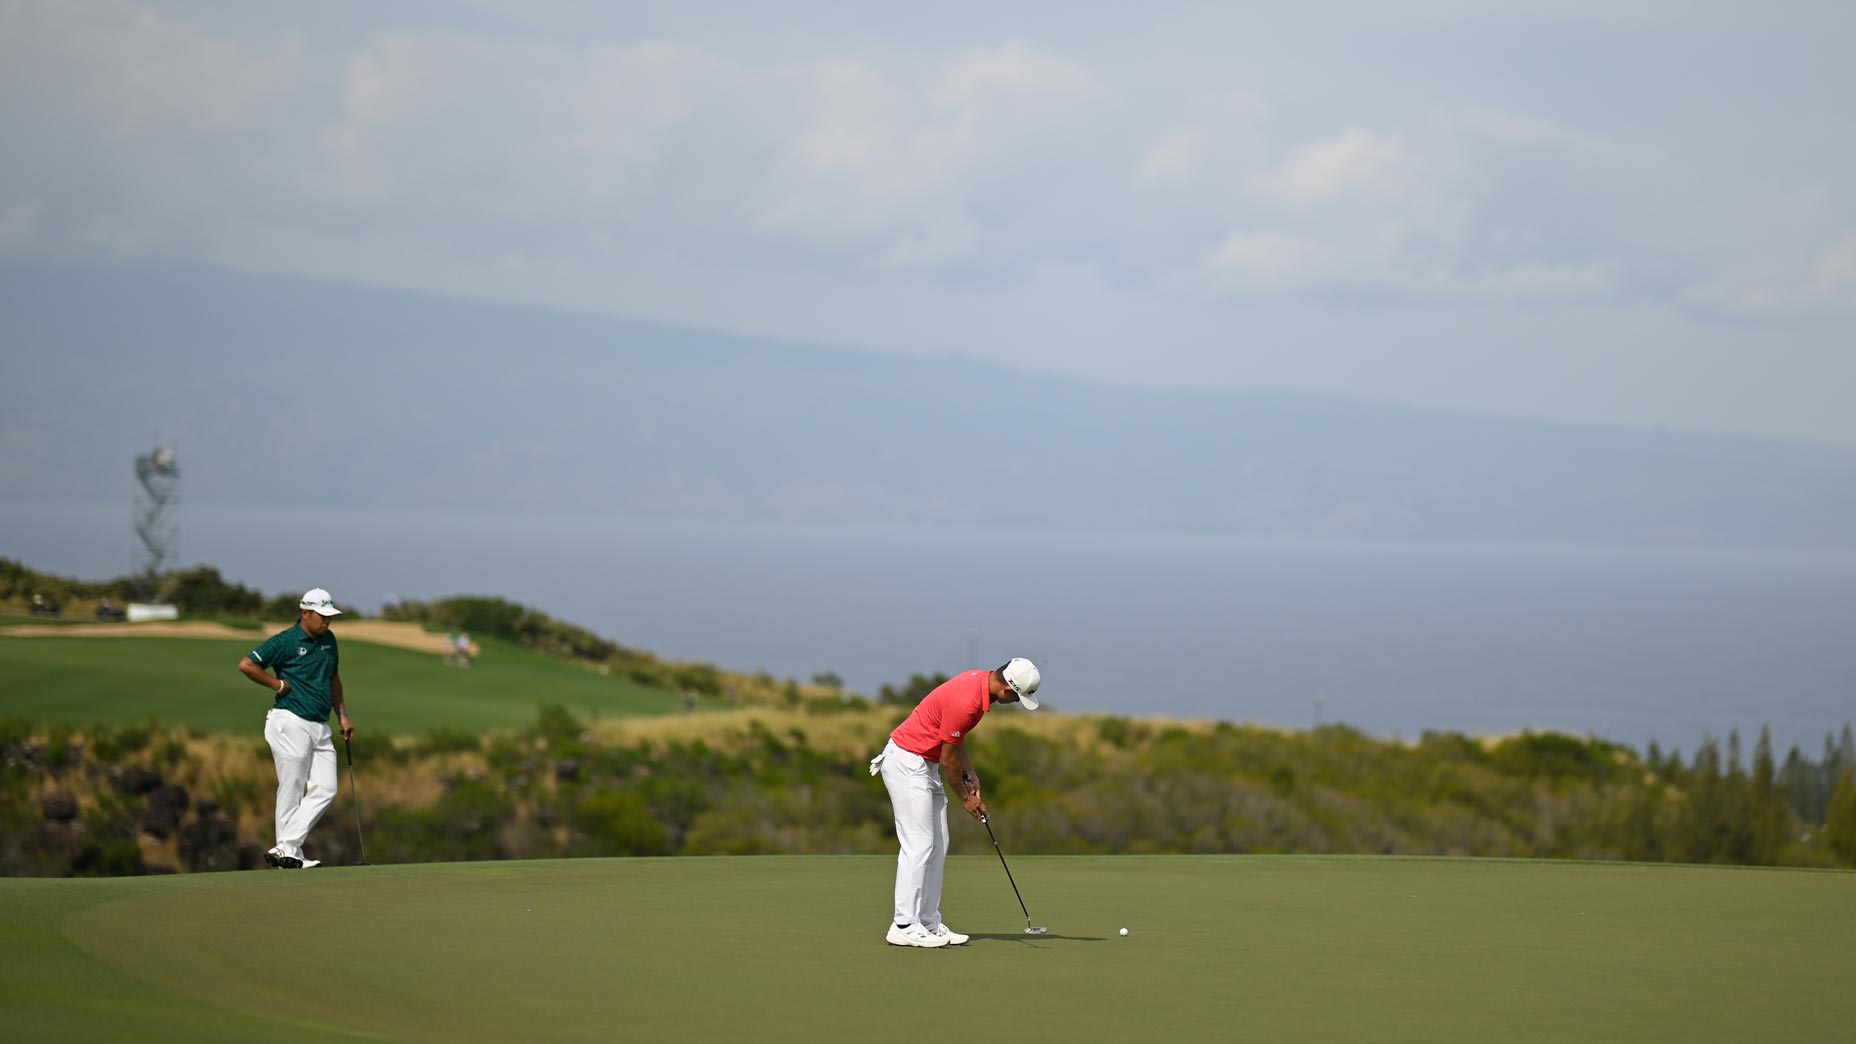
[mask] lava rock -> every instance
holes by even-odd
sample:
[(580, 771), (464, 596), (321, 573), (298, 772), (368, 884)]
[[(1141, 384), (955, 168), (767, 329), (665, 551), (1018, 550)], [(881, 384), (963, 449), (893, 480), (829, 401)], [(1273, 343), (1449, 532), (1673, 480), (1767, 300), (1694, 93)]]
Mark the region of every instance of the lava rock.
[(156, 837), (164, 839), (172, 835), (191, 803), (187, 789), (178, 785), (165, 783), (148, 793), (146, 810), (142, 819), (142, 829)]
[(41, 797), (41, 808), (45, 819), (55, 822), (67, 823), (77, 818), (80, 810), (79, 804), (75, 797), (64, 793), (52, 792)]
[(146, 794), (161, 786), (163, 782), (161, 775), (153, 769), (141, 766), (131, 766), (119, 770), (113, 774), (112, 782), (119, 791), (134, 795)]

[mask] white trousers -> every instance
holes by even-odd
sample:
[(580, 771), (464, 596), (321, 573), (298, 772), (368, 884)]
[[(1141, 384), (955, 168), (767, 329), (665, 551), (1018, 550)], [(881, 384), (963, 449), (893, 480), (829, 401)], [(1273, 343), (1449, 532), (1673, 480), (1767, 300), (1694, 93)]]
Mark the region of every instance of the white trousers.
[(896, 831), (900, 847), (895, 884), (893, 921), (897, 924), (936, 924), (941, 922), (940, 904), (945, 860), (948, 852), (947, 798), (938, 765), (900, 748), (892, 740), (883, 751), (881, 774), (892, 801)]
[(278, 780), (275, 810), (276, 846), (285, 855), (301, 858), (303, 841), (337, 794), (338, 774), (337, 759), (329, 724), (306, 721), (286, 709), (274, 708), (268, 714), (265, 726), (265, 737), (272, 751)]

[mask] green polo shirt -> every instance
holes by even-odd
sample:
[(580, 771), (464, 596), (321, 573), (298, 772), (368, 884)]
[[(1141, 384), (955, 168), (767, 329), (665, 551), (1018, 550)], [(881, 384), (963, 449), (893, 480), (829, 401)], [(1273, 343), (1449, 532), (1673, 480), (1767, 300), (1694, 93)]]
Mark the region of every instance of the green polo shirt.
[(319, 639), (311, 640), (300, 625), (293, 625), (268, 639), (248, 656), (261, 667), (270, 670), (290, 684), (289, 692), (276, 700), (275, 704), (310, 722), (328, 722), (333, 707), (332, 682), (339, 669), (339, 653), (333, 630), (326, 630)]

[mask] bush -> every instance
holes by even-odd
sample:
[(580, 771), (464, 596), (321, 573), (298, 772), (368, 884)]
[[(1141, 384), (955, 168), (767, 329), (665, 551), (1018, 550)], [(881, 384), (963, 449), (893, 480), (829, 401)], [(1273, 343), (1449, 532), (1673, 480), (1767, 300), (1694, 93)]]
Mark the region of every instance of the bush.
[(574, 810), (573, 823), (583, 836), (578, 854), (606, 856), (659, 856), (671, 853), (669, 830), (652, 814), (643, 797), (628, 791), (608, 791), (592, 795), (582, 800)]

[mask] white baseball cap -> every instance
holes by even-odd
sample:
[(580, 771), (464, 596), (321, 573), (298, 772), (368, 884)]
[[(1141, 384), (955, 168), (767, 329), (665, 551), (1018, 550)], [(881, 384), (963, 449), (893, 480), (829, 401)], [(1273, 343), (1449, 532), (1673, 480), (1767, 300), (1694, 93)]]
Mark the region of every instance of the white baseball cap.
[(325, 617), (340, 615), (341, 611), (334, 606), (331, 595), (325, 589), (317, 588), (308, 591), (303, 595), (299, 605), (300, 609), (311, 610)]
[(1027, 710), (1035, 710), (1040, 706), (1034, 695), (1040, 684), (1041, 676), (1037, 667), (1029, 659), (1014, 657), (1001, 670), (1004, 682), (1019, 695), (1019, 704)]

